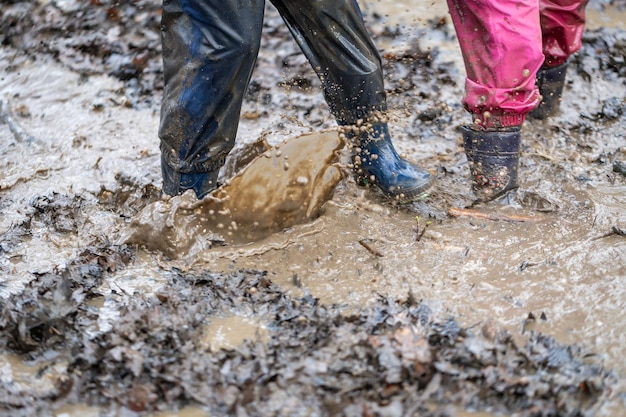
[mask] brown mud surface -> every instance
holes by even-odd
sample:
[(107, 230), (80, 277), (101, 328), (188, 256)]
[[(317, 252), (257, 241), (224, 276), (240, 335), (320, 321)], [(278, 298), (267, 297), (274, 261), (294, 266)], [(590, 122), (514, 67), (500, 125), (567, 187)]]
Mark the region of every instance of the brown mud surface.
[[(357, 186), (348, 175), (316, 202), (331, 199), (311, 212), (307, 208), (317, 183), (292, 167), (301, 156), (283, 145), (271, 151), (293, 181), (266, 179), (269, 195), (289, 204), (270, 208), (257, 220), (258, 207), (240, 215), (242, 239), (229, 238), (229, 222), (201, 238), (172, 247), (169, 236), (202, 235), (201, 229), (186, 229), (185, 219), (207, 218), (195, 201), (161, 201), (157, 129), (162, 88), (159, 34), (159, 4), (155, 1), (11, 1), (0, 4), (0, 401), (1, 416), (467, 416), (626, 416), (626, 171), (626, 13), (623, 2), (593, 2), (583, 48), (571, 62), (560, 115), (543, 122), (526, 122), (521, 170), (522, 189), (506, 201), (474, 206), (458, 127), (469, 121), (460, 104), (464, 73), (454, 33), (443, 6), (384, 1), (364, 3), (365, 17), (384, 58), (394, 141), (401, 152), (437, 175), (437, 187), (417, 202), (402, 205)], [(274, 10), (268, 6), (261, 52), (244, 106), (236, 149), (223, 176), (226, 181), (259, 137), (274, 147), (289, 139), (334, 129), (317, 80)], [(153, 206), (166, 216), (183, 213), (168, 229), (141, 219)], [(336, 173), (345, 171), (341, 154), (337, 163), (319, 158), (317, 169), (329, 171), (331, 189)], [(245, 178), (227, 184), (236, 195)], [(149, 245), (163, 235), (161, 251)], [(280, 211), (299, 214), (291, 218), (277, 216)], [(277, 219), (276, 230), (260, 230)], [(336, 149), (332, 146), (319, 154), (326, 157)]]

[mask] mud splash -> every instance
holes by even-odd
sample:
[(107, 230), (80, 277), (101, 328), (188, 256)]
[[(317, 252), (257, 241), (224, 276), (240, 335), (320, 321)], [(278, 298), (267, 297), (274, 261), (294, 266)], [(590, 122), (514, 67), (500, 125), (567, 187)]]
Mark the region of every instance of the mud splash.
[[(342, 178), (341, 170), (336, 166), (339, 160), (339, 152), (344, 146), (336, 131), (294, 137), (277, 146), (264, 151), (233, 177), (227, 179), (225, 184), (200, 201), (196, 199), (192, 192), (148, 205), (132, 220), (125, 235), (120, 239), (120, 243), (144, 245), (148, 250), (159, 250), (172, 258), (194, 256), (201, 250), (221, 244), (247, 243), (264, 238), (274, 233), (315, 218), (319, 216), (325, 203), (331, 198), (337, 185)], [(254, 144), (254, 149), (264, 149)]]

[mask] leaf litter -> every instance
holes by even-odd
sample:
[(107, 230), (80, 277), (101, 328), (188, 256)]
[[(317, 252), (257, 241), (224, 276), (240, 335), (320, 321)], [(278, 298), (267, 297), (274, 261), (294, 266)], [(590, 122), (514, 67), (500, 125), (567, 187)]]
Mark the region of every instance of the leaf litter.
[[(152, 295), (135, 294), (112, 298), (122, 315), (108, 331), (89, 331), (98, 327), (99, 312), (86, 301), (101, 297), (96, 283), (131, 260), (134, 252), (127, 247), (90, 247), (65, 269), (36, 278), (23, 291), (1, 302), (1, 347), (42, 365), (39, 373), (45, 376), (53, 363), (63, 363), (63, 372), (56, 375), (56, 388), (43, 391), (5, 386), (1, 404), (15, 415), (44, 415), (66, 401), (97, 405), (112, 413), (124, 408), (138, 412), (179, 407), (190, 402), (200, 404), (216, 415), (345, 415), (434, 416), (445, 415), (445, 406), (456, 405), (471, 409), (524, 416), (590, 416), (600, 398), (609, 393), (613, 375), (580, 346), (559, 344), (551, 337), (530, 331), (523, 345), (506, 330), (496, 330), (486, 322), (464, 329), (452, 318), (441, 320), (434, 316), (428, 306), (413, 299), (402, 300), (380, 299), (375, 306), (348, 314), (336, 305), (323, 305), (311, 296), (293, 298), (271, 282), (263, 271), (241, 270), (230, 273), (163, 271), (168, 283)], [(234, 313), (263, 319), (270, 334), (267, 342), (247, 338), (239, 347), (214, 352), (201, 344), (202, 332), (212, 317)]]
[[(107, 415), (172, 410), (193, 402), (214, 415), (355, 416), (453, 416), (457, 407), (520, 416), (589, 416), (611, 392), (616, 376), (602, 365), (601, 359), (582, 346), (561, 344), (546, 335), (531, 330), (522, 336), (493, 327), (488, 320), (470, 327), (461, 327), (454, 318), (441, 318), (413, 295), (401, 300), (380, 297), (374, 305), (349, 313), (339, 305), (322, 305), (313, 296), (293, 297), (271, 281), (265, 271), (239, 270), (230, 273), (170, 268), (159, 271), (167, 283), (153, 294), (103, 293), (101, 287), (114, 272), (125, 269), (137, 256), (136, 247), (112, 244), (103, 237), (78, 250), (76, 256), (49, 272), (36, 273), (24, 289), (0, 300), (0, 348), (37, 368), (35, 376), (49, 384), (18, 384), (4, 377), (0, 395), (0, 413), (13, 416), (50, 415), (63, 404), (96, 404)], [(76, 2), (11, 1), (1, 7), (0, 41), (18, 52), (14, 61), (48, 55), (83, 75), (106, 73), (123, 81), (129, 106), (154, 106), (162, 85), (160, 77), (159, 10), (157, 2), (143, 0), (130, 3), (98, 0), (83, 8)], [(83, 211), (96, 203), (127, 219), (157, 197), (158, 191), (145, 181), (119, 176), (117, 190), (102, 189), (96, 202), (78, 196), (53, 193), (36, 196), (22, 215), (0, 238), (0, 255), (12, 254), (37, 227), (67, 235), (77, 234), (84, 225)], [(408, 75), (387, 79), (390, 92), (410, 91), (433, 101), (439, 85), (451, 83), (452, 66), (433, 60), (438, 51), (425, 52), (415, 45), (407, 53), (385, 55), (386, 71)], [(577, 57), (577, 71), (584, 78), (600, 72), (608, 79), (624, 78), (624, 32), (604, 30), (585, 34), (585, 48)], [(249, 339), (236, 348), (213, 351), (201, 343), (203, 331), (212, 318), (233, 314), (260, 318), (269, 331), (268, 341)], [(610, 98), (594, 113), (565, 128), (572, 132), (587, 132), (599, 118), (609, 123), (624, 119), (624, 100)], [(431, 127), (433, 133), (453, 117), (442, 104), (420, 109), (411, 130)], [(288, 54), (284, 61), (287, 85), (314, 87), (318, 81), (300, 65), (300, 57)], [(266, 78), (253, 81), (246, 100), (262, 103), (266, 112), (278, 109)], [(6, 100), (2, 100), (2, 118), (18, 141), (31, 141), (31, 136), (20, 127)], [(283, 48), (288, 36), (275, 16), (267, 17), (275, 46)], [(103, 310), (97, 303), (107, 303), (120, 312), (113, 325), (101, 329)], [(310, 114), (309, 123), (325, 124), (314, 105), (293, 110)], [(617, 151), (602, 161), (620, 175), (622, 162)], [(621, 227), (615, 226), (603, 237), (624, 235)], [(9, 272), (12, 263), (1, 260), (0, 271)], [(394, 32), (386, 29), (379, 36), (393, 38)]]

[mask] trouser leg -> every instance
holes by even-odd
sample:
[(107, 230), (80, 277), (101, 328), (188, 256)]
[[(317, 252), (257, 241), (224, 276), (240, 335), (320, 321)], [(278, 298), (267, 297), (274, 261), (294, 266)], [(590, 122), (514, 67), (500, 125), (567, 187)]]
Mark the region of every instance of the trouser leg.
[(484, 128), (496, 128), (522, 125), (526, 114), (538, 104), (539, 94), (535, 86), (535, 75), (544, 59), (541, 49), (541, 34), (539, 22), (539, 6), (537, 0), (523, 0), (516, 2), (505, 0), (448, 0), (449, 9), (463, 55), (467, 75), (463, 103), (465, 108), (472, 114), (473, 122)]
[(433, 179), (430, 173), (399, 157), (391, 141), (384, 113), (387, 109), (383, 78), (381, 58), (366, 29), (361, 12), (356, 0), (272, 0), (304, 53), (322, 82), (325, 97), (331, 111), (340, 125), (355, 125), (360, 120), (364, 121), (363, 130), (345, 126), (354, 145), (353, 159), (357, 181), (365, 185), (374, 184), (387, 196), (405, 200), (416, 198), (432, 185)]
[(381, 59), (365, 27), (360, 9), (356, 0), (272, 0), (307, 58), (322, 82), (326, 100), (332, 113), (340, 124), (353, 124), (359, 119), (366, 119), (373, 111), (386, 111), (386, 98), (383, 81)]
[(447, 0), (462, 52), (467, 74), (463, 105), (471, 113), (473, 124), (462, 128), (465, 151), (468, 161), (473, 189), (479, 202), (489, 201), (517, 188), (520, 145), (520, 128), (526, 116), (539, 102), (539, 94), (535, 84), (535, 76), (544, 59), (541, 49), (541, 37), (538, 0), (523, 0), (516, 2), (501, 0)]
[(540, 0), (540, 19), (542, 35), (543, 51), (545, 58), (544, 67), (555, 67), (564, 64), (568, 58), (580, 49), (582, 45), (582, 36), (584, 31), (585, 21), (585, 10), (588, 0)]
[(537, 74), (537, 85), (543, 101), (529, 114), (535, 119), (545, 119), (556, 114), (559, 109), (567, 71), (569, 57), (579, 50), (582, 45), (582, 38), (585, 22), (585, 8), (588, 2), (587, 0), (539, 0), (540, 8), (540, 18), (542, 34), (543, 51), (545, 58), (543, 65)]
[(163, 0), (162, 33), (164, 77), (165, 84), (161, 111), (160, 136), (163, 163), (176, 173), (191, 174), (217, 171), (223, 165), (225, 157), (234, 145), (242, 102), (257, 56), (260, 42), (264, 7), (263, 0)]

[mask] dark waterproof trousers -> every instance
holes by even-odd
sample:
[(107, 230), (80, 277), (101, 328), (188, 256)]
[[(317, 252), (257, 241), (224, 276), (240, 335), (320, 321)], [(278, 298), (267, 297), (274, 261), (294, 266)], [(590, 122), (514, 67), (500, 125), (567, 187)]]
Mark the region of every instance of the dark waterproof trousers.
[[(250, 80), (259, 49), (265, 4), (263, 0), (163, 0), (162, 33), (165, 88), (161, 112), (160, 136), (163, 161), (175, 170), (184, 173), (198, 173), (214, 171), (222, 166), (226, 156), (234, 145), (243, 98)], [(355, 0), (272, 0), (299, 45), (323, 84), (325, 98), (331, 111), (340, 124), (351, 124), (375, 111), (387, 110), (380, 57), (366, 30), (358, 4)]]

